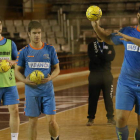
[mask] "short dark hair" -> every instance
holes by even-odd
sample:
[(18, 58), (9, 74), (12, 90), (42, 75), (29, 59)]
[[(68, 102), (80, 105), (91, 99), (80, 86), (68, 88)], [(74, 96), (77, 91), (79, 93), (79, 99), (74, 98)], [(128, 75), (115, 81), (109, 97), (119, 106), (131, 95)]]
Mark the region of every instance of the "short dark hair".
[(28, 32), (31, 32), (32, 29), (41, 29), (42, 31), (42, 25), (37, 21), (31, 21), (28, 25)]

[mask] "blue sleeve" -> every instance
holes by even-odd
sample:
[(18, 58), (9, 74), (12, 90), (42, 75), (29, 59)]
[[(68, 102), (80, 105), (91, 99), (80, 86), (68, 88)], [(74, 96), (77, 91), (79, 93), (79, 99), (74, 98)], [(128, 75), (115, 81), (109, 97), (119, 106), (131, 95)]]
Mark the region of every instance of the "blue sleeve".
[(56, 65), (58, 62), (59, 64), (59, 62), (55, 48), (52, 46), (51, 53), (51, 63), (52, 65)]
[(16, 60), (17, 56), (18, 53), (16, 44), (12, 41), (12, 60)]
[(16, 61), (18, 66), (25, 67), (25, 60), (24, 53), (24, 49), (20, 49), (22, 50), (19, 50), (17, 57), (17, 61)]
[[(116, 33), (112, 33), (110, 36), (111, 39), (115, 45), (118, 45), (123, 44), (123, 40), (121, 40), (119, 39), (123, 37), (119, 36), (117, 36)], [(124, 33), (125, 28), (123, 28), (118, 32)]]

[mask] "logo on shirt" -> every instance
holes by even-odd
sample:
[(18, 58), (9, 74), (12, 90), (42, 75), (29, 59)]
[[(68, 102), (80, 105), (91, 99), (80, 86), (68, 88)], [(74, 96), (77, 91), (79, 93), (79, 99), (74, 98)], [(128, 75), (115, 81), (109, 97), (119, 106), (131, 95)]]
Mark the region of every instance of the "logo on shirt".
[(28, 62), (29, 68), (46, 68), (46, 69), (50, 67), (50, 63), (46, 62)]
[(5, 59), (10, 60), (10, 57), (0, 57), (0, 60), (4, 60)]
[(8, 52), (0, 52), (0, 55), (10, 55), (10, 51)]
[(95, 53), (98, 53), (97, 43), (96, 42), (92, 42), (94, 43), (94, 47)]
[(138, 46), (134, 44), (127, 44), (127, 50), (130, 51), (136, 51), (140, 52), (140, 50), (139, 46)]
[(50, 59), (49, 54), (44, 54), (43, 57), (45, 59)]
[(103, 48), (104, 49), (109, 49), (108, 46), (104, 45)]
[(29, 57), (35, 57), (33, 56), (26, 56)]

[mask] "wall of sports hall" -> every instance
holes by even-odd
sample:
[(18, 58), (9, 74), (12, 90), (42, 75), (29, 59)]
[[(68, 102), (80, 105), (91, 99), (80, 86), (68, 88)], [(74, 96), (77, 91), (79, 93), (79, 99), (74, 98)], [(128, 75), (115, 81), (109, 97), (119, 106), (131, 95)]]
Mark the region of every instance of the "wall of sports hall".
[[(28, 28), (28, 23), (33, 20), (39, 21), (43, 26), (42, 37), (42, 41), (47, 43), (53, 45), (57, 52), (60, 63), (60, 73), (58, 77), (53, 80), (55, 93), (58, 100), (59, 99), (67, 96), (72, 99), (76, 97), (80, 98), (82, 103), (82, 98), (86, 99), (83, 104), (84, 108), (79, 114), (85, 112), (82, 116), (78, 116), (79, 120), (81, 117), (86, 118), (81, 122), (86, 123), (87, 108), (88, 94), (88, 90), (89, 60), (87, 53), (87, 47), (90, 42), (96, 40), (96, 35), (91, 25), (91, 22), (87, 19), (86, 15), (86, 11), (89, 6), (94, 5), (99, 6), (102, 11), (102, 16), (100, 20), (100, 24), (103, 29), (109, 34), (118, 31), (122, 28), (126, 26), (133, 26), (137, 25), (137, 19), (136, 15), (140, 5), (140, 0), (13, 0), (2, 0), (0, 6), (0, 16), (3, 20), (2, 21), (3, 28), (2, 35), (3, 36), (12, 40), (16, 43), (18, 51), (19, 50), (30, 42), (27, 32)], [(115, 97), (115, 89), (117, 81), (121, 68), (123, 60), (124, 54), (124, 45), (114, 46), (116, 54), (115, 58), (112, 62), (111, 70), (114, 78), (114, 99)], [(68, 105), (64, 105), (58, 112), (58, 123), (60, 123), (60, 132), (65, 132), (63, 125), (67, 125), (62, 122), (61, 118), (65, 120), (63, 117), (68, 118), (72, 115), (75, 115), (72, 109)], [(2, 119), (5, 120), (1, 123), (4, 124), (0, 131), (0, 140), (3, 138), (3, 134), (7, 134), (10, 130), (8, 129), (8, 125), (7, 120), (10, 118), (6, 116), (6, 120)], [(17, 85), (21, 102), (23, 102), (25, 96), (24, 93), (24, 83), (17, 80)], [(99, 119), (99, 124), (102, 120), (103, 115), (105, 119), (105, 109), (101, 107), (102, 112), (98, 112), (102, 119)], [(24, 116), (22, 116), (23, 120), (21, 121), (21, 125), (28, 123), (28, 119)], [(72, 129), (68, 134), (72, 140), (76, 140), (76, 136), (73, 136)], [(84, 140), (93, 140), (88, 137), (91, 128), (87, 128), (89, 129), (87, 135)], [(100, 136), (96, 136), (95, 139), (101, 140), (106, 139)], [(70, 113), (66, 112), (61, 116), (65, 108), (71, 111)], [(39, 140), (43, 140), (43, 136), (44, 133), (39, 132), (39, 136), (42, 136)], [(8, 140), (9, 136), (8, 135), (4, 137), (4, 140)], [(22, 126), (20, 131), (27, 129), (27, 125), (24, 129)], [(23, 136), (21, 131), (20, 139), (23, 140)], [(21, 106), (21, 108), (20, 115), (24, 112)], [(81, 104), (73, 106), (78, 108)], [(66, 128), (74, 129), (73, 127), (69, 126)], [(107, 128), (109, 132), (113, 128)], [(84, 93), (81, 97), (79, 92)], [(103, 136), (107, 139), (109, 136)], [(56, 103), (60, 104), (63, 102), (58, 102)], [(83, 129), (81, 133), (84, 133), (84, 129)], [(80, 135), (80, 131), (76, 133)], [(115, 138), (115, 131), (113, 134)], [(67, 137), (62, 136), (63, 139)], [(76, 116), (73, 116), (74, 120)], [(66, 121), (70, 121), (67, 118)], [(78, 140), (82, 140), (82, 136), (81, 138)], [(39, 126), (41, 130), (41, 126), (39, 125)], [(106, 129), (104, 125), (103, 128)], [(73, 100), (75, 101), (79, 99)], [(103, 135), (105, 135), (105, 131)], [(48, 138), (48, 136), (44, 136)], [(69, 138), (66, 139), (70, 140)]]

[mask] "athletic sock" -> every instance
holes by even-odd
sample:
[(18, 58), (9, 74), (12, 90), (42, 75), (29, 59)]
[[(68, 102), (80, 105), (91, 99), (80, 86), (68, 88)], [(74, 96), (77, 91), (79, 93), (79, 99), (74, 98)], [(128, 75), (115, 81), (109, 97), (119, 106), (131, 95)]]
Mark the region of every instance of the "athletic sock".
[(140, 140), (140, 131), (137, 129), (136, 129), (134, 137), (135, 139), (133, 140)]
[(127, 140), (129, 135), (128, 127), (126, 126), (122, 128), (117, 128), (116, 126), (116, 131), (118, 139), (119, 140)]
[(18, 140), (18, 133), (11, 133), (11, 140)]
[(51, 140), (59, 140), (59, 136), (55, 137), (51, 137)]

